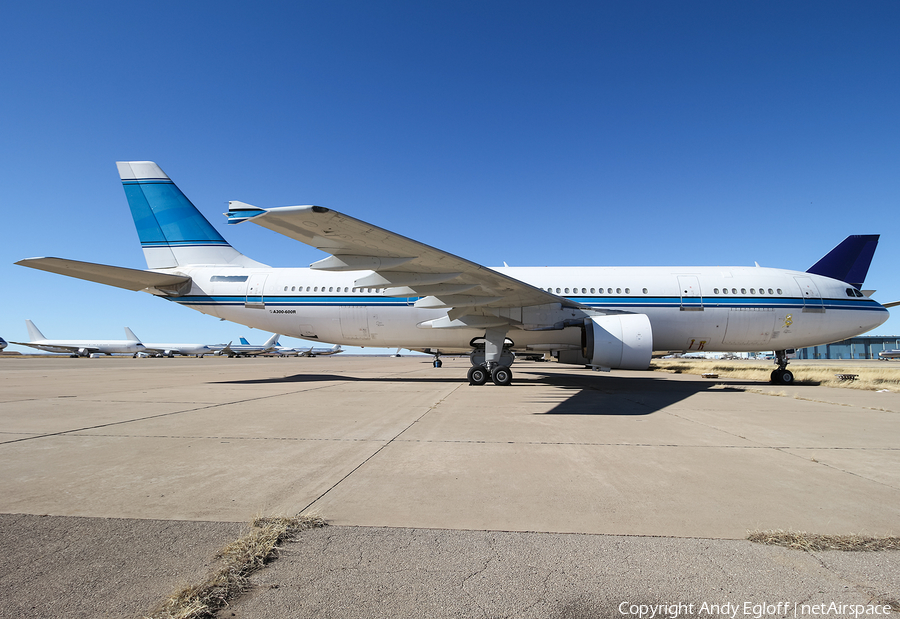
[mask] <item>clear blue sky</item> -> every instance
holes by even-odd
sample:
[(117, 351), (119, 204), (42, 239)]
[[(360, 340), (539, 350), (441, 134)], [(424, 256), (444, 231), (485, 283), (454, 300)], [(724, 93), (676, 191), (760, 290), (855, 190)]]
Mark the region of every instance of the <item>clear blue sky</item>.
[[(900, 5), (895, 1), (839, 2), (483, 2), (86, 2), (10, 3), (3, 11), (4, 34), (0, 42), (0, 204), (2, 211), (0, 335), (11, 341), (27, 337), (23, 320), (31, 317), (49, 338), (121, 338), (127, 324), (145, 341), (224, 342), (243, 336), (260, 343), (264, 334), (140, 294), (14, 266), (21, 257), (54, 256), (140, 268), (146, 267), (114, 163), (118, 160), (155, 160), (238, 250), (274, 266), (306, 266), (323, 254), (254, 225), (225, 226), (228, 199), (264, 206), (313, 203), (328, 206), (487, 265), (761, 265), (804, 270), (851, 232), (883, 234), (866, 284), (881, 302), (900, 300), (898, 215), (900, 185)], [(880, 335), (900, 334), (900, 317), (877, 329)]]

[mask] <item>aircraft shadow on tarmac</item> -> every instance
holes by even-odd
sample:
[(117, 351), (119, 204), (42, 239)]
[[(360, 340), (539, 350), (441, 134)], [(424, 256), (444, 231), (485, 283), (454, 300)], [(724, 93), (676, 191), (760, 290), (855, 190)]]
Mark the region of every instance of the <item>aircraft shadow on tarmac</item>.
[[(534, 414), (553, 415), (582, 415), (639, 416), (651, 414), (713, 387), (716, 383), (693, 381), (670, 381), (662, 377), (658, 378), (642, 376), (638, 377), (614, 376), (546, 374), (534, 373), (535, 379), (526, 378), (527, 373), (521, 373), (516, 376), (521, 383), (532, 380), (538, 383), (549, 385), (571, 392), (570, 396), (549, 410)], [(725, 386), (717, 391), (740, 391)]]
[[(568, 397), (546, 411), (548, 403), (538, 398), (530, 401), (542, 410), (533, 414), (554, 415), (600, 415), (631, 416), (648, 415), (713, 387), (717, 383), (694, 381), (671, 381), (662, 376), (658, 378), (642, 376), (635, 377), (588, 374), (563, 374), (522, 371), (517, 373), (513, 385), (501, 388), (516, 390), (516, 385), (527, 386), (548, 385), (568, 393)], [(216, 383), (236, 385), (321, 382), (422, 383), (459, 383), (459, 377), (362, 377), (326, 374), (297, 374), (289, 376), (227, 381)], [(720, 384), (719, 391), (741, 391)], [(484, 389), (499, 389), (492, 384), (471, 388)]]

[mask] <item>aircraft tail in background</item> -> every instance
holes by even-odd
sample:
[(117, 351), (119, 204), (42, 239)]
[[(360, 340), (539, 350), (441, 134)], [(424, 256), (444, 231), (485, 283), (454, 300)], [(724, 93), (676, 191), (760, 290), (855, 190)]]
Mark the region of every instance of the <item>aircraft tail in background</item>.
[(148, 161), (116, 162), (119, 173), (149, 269), (165, 269), (190, 265), (210, 265), (248, 267), (262, 267), (266, 266), (247, 257), (236, 250), (228, 243), (160, 168), (156, 163)]
[(832, 278), (853, 285), (858, 291), (862, 287), (877, 246), (880, 235), (850, 235), (815, 264), (806, 271), (809, 273)]
[(30, 319), (26, 319), (26, 326), (29, 336), (30, 341), (34, 342), (45, 341), (47, 339), (42, 333)]

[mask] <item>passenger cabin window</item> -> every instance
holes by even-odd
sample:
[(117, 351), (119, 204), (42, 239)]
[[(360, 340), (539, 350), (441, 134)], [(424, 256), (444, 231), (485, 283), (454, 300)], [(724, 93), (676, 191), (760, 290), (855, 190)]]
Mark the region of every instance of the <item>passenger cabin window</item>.
[(648, 294), (648, 290), (647, 288), (643, 288), (642, 291), (643, 294)]
[(776, 290), (778, 295), (781, 295), (782, 293), (782, 289), (779, 288)]
[[(718, 288), (714, 288), (714, 294), (719, 294), (719, 290)], [(646, 289), (644, 289), (645, 291), (646, 293)]]

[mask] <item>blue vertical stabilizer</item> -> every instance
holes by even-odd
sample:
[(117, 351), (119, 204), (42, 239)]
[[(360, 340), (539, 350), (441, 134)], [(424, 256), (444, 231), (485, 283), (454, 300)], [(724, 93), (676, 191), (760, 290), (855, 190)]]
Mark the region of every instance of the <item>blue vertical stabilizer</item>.
[(862, 287), (874, 254), (880, 235), (853, 235), (849, 236), (815, 264), (807, 270), (808, 273), (825, 276), (848, 283), (858, 289)]
[(144, 161), (116, 162), (149, 269), (161, 269), (195, 265), (221, 265), (247, 267), (266, 266), (248, 258), (231, 247), (202, 214), (154, 162)]

